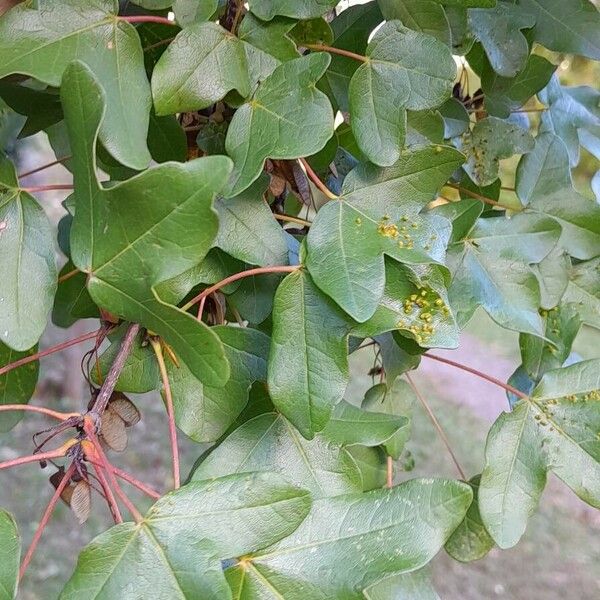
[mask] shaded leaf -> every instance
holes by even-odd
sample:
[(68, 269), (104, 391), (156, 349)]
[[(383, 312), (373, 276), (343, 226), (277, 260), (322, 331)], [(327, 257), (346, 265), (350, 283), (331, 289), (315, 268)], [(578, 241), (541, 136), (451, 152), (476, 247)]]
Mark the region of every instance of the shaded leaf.
[(188, 26), (194, 23), (207, 21), (217, 10), (219, 0), (173, 0), (172, 4), (174, 13), (177, 21), (181, 26)]
[(231, 367), (231, 376), (223, 387), (214, 387), (205, 385), (195, 377), (183, 363), (178, 367), (171, 362), (166, 365), (173, 396), (176, 423), (180, 429), (196, 442), (212, 442), (218, 439), (232, 424), (247, 404), (250, 389), (254, 381), (266, 381), (266, 362), (270, 339), (264, 334), (254, 329), (223, 326), (212, 327), (212, 332), (217, 335), (223, 345), (226, 357)]
[[(321, 53), (285, 62), (260, 84), (252, 99), (237, 110), (227, 131), (226, 146), (227, 152), (234, 162), (234, 170), (230, 180), (226, 195), (233, 196), (244, 190), (259, 176), (266, 158), (291, 159), (312, 154), (320, 150), (333, 134), (333, 113), (327, 97), (315, 88), (315, 83), (324, 73), (329, 63), (328, 55)], [(311, 128), (305, 127), (309, 120)]]
[(25, 351), (37, 343), (46, 325), (57, 284), (57, 271), (55, 262), (53, 236), (50, 224), (43, 210), (32, 196), (19, 188), (16, 172), (11, 162), (0, 151), (0, 256), (0, 279), (2, 286), (0, 293), (0, 341), (17, 351)]
[(522, 158), (517, 168), (516, 183), (517, 195), (528, 211), (550, 216), (560, 224), (562, 231), (560, 242), (562, 246), (571, 256), (581, 259), (593, 258), (600, 254), (600, 206), (592, 200), (588, 200), (573, 189), (569, 165), (567, 149), (561, 139), (548, 131), (537, 136), (534, 150)]
[(324, 428), (335, 405), (341, 400), (348, 381), (347, 336), (349, 332), (349, 325), (342, 312), (316, 288), (309, 275), (302, 269), (287, 276), (277, 290), (273, 312), (273, 326), (272, 341), (268, 367), (268, 385), (273, 404), (307, 439), (311, 439), (315, 432)]
[(431, 36), (406, 28), (398, 21), (388, 21), (376, 32), (367, 49), (368, 60), (353, 74), (349, 89), (351, 123), (352, 129), (361, 150), (369, 160), (380, 166), (392, 166), (399, 158), (406, 131), (406, 116), (405, 109), (420, 110), (437, 107), (450, 97), (452, 85), (456, 72), (456, 67), (449, 48)]
[(450, 229), (448, 221), (435, 215), (420, 215), (420, 211), (435, 195), (436, 191), (462, 162), (464, 156), (452, 149), (440, 146), (415, 151), (402, 157), (394, 166), (386, 169), (379, 169), (371, 165), (360, 165), (346, 177), (340, 198), (329, 202), (319, 211), (307, 237), (307, 266), (316, 284), (356, 320), (363, 322), (373, 315), (383, 295), (385, 282), (384, 254), (402, 262), (413, 264), (443, 262)]
[(340, 0), (304, 0), (302, 3), (295, 0), (249, 0), (249, 8), (258, 18), (268, 21), (277, 15), (289, 17), (297, 19), (310, 19), (320, 16), (336, 6)]
[(479, 505), (484, 524), (496, 543), (502, 548), (513, 547), (525, 531), (527, 520), (536, 509), (550, 470), (567, 484), (581, 499), (595, 507), (600, 507), (600, 442), (597, 437), (600, 426), (600, 360), (589, 360), (545, 373), (529, 399), (518, 401), (511, 413), (502, 413), (490, 430), (486, 447), (486, 462), (479, 491)]
[(469, 482), (473, 491), (473, 499), (464, 519), (447, 541), (445, 545), (445, 549), (452, 558), (461, 562), (471, 562), (483, 558), (494, 546), (494, 541), (485, 528), (480, 515), (478, 501), (478, 491), (480, 480), (480, 476), (475, 476)]
[(514, 77), (522, 70), (529, 55), (529, 46), (526, 39), (521, 30), (533, 27), (536, 21), (535, 17), (525, 11), (521, 5), (499, 0), (494, 8), (473, 9), (468, 12), (469, 24), (475, 36), (482, 44), (492, 67), (500, 76), (508, 78)]
[[(27, 404), (35, 391), (39, 373), (39, 361), (34, 361), (0, 376), (0, 405), (13, 404)], [(0, 365), (5, 366), (37, 352), (37, 345), (28, 350), (21, 352), (16, 351), (0, 342)], [(0, 412), (0, 432), (6, 432), (13, 428), (24, 416), (24, 412), (20, 411)]]
[(256, 473), (229, 476), (206, 482), (192, 482), (158, 500), (139, 524), (125, 523), (113, 527), (96, 538), (80, 554), (75, 571), (60, 596), (61, 600), (80, 598), (82, 594), (99, 599), (121, 598), (127, 600), (141, 597), (226, 599), (231, 597), (223, 578), (220, 560), (258, 550), (292, 533), (305, 517), (310, 507), (309, 493), (291, 486), (273, 473)]
[[(246, 557), (244, 561), (226, 571), (234, 596), (245, 600), (268, 597), (274, 590), (287, 600), (309, 600), (326, 598), (362, 599), (362, 589), (387, 574), (417, 569), (427, 563), (437, 552), (464, 516), (472, 496), (470, 488), (466, 484), (445, 480), (417, 480), (403, 483), (394, 488), (319, 500), (315, 502), (307, 518), (294, 534), (264, 552)], [(340, 570), (340, 556), (353, 568)]]
[[(52, 322), (59, 327), (68, 328), (79, 319), (90, 318), (96, 318), (100, 316), (98, 308), (90, 296), (87, 287), (87, 275), (82, 272), (78, 272), (73, 276), (58, 283), (57, 290), (54, 299), (54, 303), (52, 311)], [(72, 272), (77, 267), (69, 260), (59, 273), (59, 278)]]
[(463, 168), (475, 183), (480, 186), (488, 186), (498, 178), (500, 159), (508, 158), (516, 154), (524, 154), (534, 149), (534, 139), (528, 131), (518, 126), (494, 117), (489, 117), (476, 123), (470, 134), (464, 134), (456, 140), (458, 149), (466, 155), (467, 160)]
[(192, 480), (209, 479), (223, 475), (255, 471), (272, 471), (280, 473), (287, 481), (311, 492), (313, 498), (332, 496), (362, 490), (362, 478), (353, 458), (346, 450), (328, 441), (322, 434), (309, 441), (305, 440), (283, 416), (276, 413), (269, 412), (252, 418), (227, 436), (199, 465), (193, 473)]
[(541, 215), (520, 214), (510, 219), (481, 219), (463, 241), (452, 248), (449, 257), (453, 277), (449, 292), (450, 304), (456, 314), (459, 325), (464, 325), (472, 316), (477, 306), (482, 306), (501, 327), (541, 336), (543, 329), (538, 310), (540, 303), (540, 291), (536, 276), (529, 265), (540, 262), (555, 247), (560, 235), (560, 228), (550, 219)]
[(575, 304), (580, 317), (583, 322), (589, 325), (600, 329), (600, 258), (580, 263), (569, 269), (567, 286), (564, 297), (564, 301)]
[(298, 58), (300, 55), (292, 38), (289, 34), (297, 22), (292, 19), (281, 17), (276, 17), (269, 21), (265, 22), (256, 17), (249, 11), (244, 17), (238, 29), (237, 35), (239, 39), (250, 44), (271, 55), (282, 62)]
[(18, 584), (19, 564), (21, 551), (21, 540), (14, 517), (5, 511), (0, 509), (0, 598), (3, 600), (12, 600), (15, 598)]
[(212, 207), (213, 198), (223, 185), (230, 171), (230, 161), (225, 157), (206, 157), (183, 164), (165, 163), (124, 182), (107, 188), (101, 187), (92, 168), (95, 157), (93, 142), (104, 113), (104, 93), (88, 68), (81, 63), (76, 63), (67, 70), (62, 88), (62, 97), (73, 153), (76, 205), (76, 212), (71, 232), (72, 261), (81, 271), (89, 273), (88, 290), (96, 303), (112, 313), (142, 324), (158, 334), (170, 344), (190, 369), (207, 384), (221, 385), (228, 379), (229, 371), (220, 341), (205, 325), (186, 313), (161, 301), (152, 287), (199, 264), (210, 248), (217, 233), (218, 221)]
[[(56, 87), (60, 86), (63, 73), (71, 61), (77, 59), (87, 64), (101, 84), (106, 95), (107, 113), (100, 130), (100, 139), (111, 155), (124, 165), (139, 170), (146, 168), (151, 158), (146, 143), (151, 103), (150, 89), (144, 69), (142, 47), (133, 25), (115, 18), (119, 5), (113, 0), (44, 0), (38, 9), (31, 9), (29, 3), (21, 4), (10, 11), (0, 22), (0, 78), (15, 73), (28, 75)], [(127, 85), (122, 85), (122, 79), (127, 80)]]

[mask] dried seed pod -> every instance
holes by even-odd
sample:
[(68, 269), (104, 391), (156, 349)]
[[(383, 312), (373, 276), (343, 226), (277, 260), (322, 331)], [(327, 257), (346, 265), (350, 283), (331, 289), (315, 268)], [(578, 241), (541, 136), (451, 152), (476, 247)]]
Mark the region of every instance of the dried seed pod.
[(91, 487), (84, 479), (75, 484), (72, 488), (70, 503), (70, 507), (81, 525), (86, 522), (91, 512)]
[(141, 414), (133, 402), (123, 394), (119, 392), (114, 392), (111, 397), (109, 404), (110, 409), (120, 416), (127, 428), (133, 426), (139, 422), (141, 418)]
[(127, 446), (127, 437), (125, 421), (109, 405), (102, 416), (100, 434), (100, 439), (111, 449), (117, 452), (121, 452), (125, 450)]
[[(50, 482), (55, 489), (60, 485), (65, 475), (65, 471), (64, 467), (59, 467), (59, 469), (50, 476), (49, 479)], [(61, 498), (69, 507), (70, 505), (74, 487), (70, 481), (69, 484), (63, 490), (61, 494)]]

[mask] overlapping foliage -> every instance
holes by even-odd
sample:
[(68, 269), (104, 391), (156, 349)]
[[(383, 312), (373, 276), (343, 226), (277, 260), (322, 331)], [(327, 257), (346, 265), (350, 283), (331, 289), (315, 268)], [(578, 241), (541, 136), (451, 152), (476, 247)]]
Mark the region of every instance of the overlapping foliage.
[[(115, 0), (40, 0), (17, 4), (0, 17), (0, 149), (0, 404), (25, 405), (33, 394), (38, 375), (37, 345), (49, 318), (63, 328), (80, 319), (100, 319), (102, 349), (86, 363), (94, 399), (111, 385), (109, 405), (90, 405), (98, 435), (108, 450), (123, 449), (139, 414), (123, 394), (161, 391), (170, 420), (193, 441), (212, 444), (199, 458), (185, 485), (162, 496), (146, 515), (108, 529), (85, 548), (60, 598), (378, 599), (437, 597), (423, 568), (441, 548), (465, 563), (519, 542), (551, 471), (588, 504), (600, 509), (600, 358), (581, 362), (570, 349), (581, 326), (600, 328), (600, 201), (574, 190), (571, 172), (581, 158), (580, 146), (600, 157), (600, 92), (592, 87), (563, 87), (555, 71), (562, 52), (600, 60), (600, 14), (589, 0), (375, 0), (341, 11), (336, 0), (211, 0), (138, 0), (124, 8)], [(430, 348), (457, 348), (460, 331), (480, 307), (499, 325), (520, 333), (521, 363), (507, 384), (509, 402), (488, 433), (484, 470), (467, 481), (411, 479), (392, 471), (406, 447), (416, 390), (403, 378)], [(34, 195), (49, 188), (24, 186), (9, 155), (14, 138), (46, 132), (57, 158), (73, 174), (73, 192), (64, 203), (66, 213), (55, 231)], [(365, 345), (377, 345), (380, 382), (368, 391), (361, 408), (345, 402), (350, 353)], [(0, 512), (0, 598), (14, 597), (21, 543), (13, 519)], [(78, 517), (89, 509), (72, 499), (97, 454), (84, 409), (68, 457), (77, 467), (69, 498)], [(0, 429), (10, 430), (20, 418), (2, 411)], [(57, 273), (54, 237), (66, 266)]]

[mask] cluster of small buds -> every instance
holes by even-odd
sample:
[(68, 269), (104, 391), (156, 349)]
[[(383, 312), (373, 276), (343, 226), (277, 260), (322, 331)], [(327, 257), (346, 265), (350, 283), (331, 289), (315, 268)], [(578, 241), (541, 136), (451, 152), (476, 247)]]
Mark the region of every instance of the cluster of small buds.
[[(380, 235), (397, 241), (398, 247), (404, 249), (413, 249), (415, 245), (415, 241), (411, 232), (414, 232), (420, 228), (420, 224), (416, 221), (411, 221), (409, 217), (403, 215), (400, 219), (400, 225), (390, 222), (390, 215), (384, 215), (379, 222), (377, 231)], [(426, 251), (430, 250), (433, 242), (437, 239), (437, 234), (432, 234), (430, 238), (423, 248)]]

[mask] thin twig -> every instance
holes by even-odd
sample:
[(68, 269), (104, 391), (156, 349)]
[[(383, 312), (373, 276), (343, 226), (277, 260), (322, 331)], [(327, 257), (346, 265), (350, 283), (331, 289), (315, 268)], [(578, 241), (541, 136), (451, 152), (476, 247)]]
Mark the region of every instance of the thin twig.
[(1, 368), (0, 369), (0, 376), (13, 370), (14, 369), (49, 355), (63, 350), (70, 347), (97, 337), (103, 330), (99, 328), (98, 330), (91, 332), (70, 340), (61, 343), (39, 352), (10, 363)]
[(519, 212), (523, 209), (518, 207), (505, 205), (491, 198), (482, 195), (476, 192), (470, 190), (459, 185), (448, 182), (446, 186), (457, 190), (465, 194), (481, 201), (491, 206), (511, 210), (517, 212)]
[(314, 171), (310, 165), (304, 158), (300, 158), (299, 160), (305, 169), (308, 176), (313, 182), (318, 189), (329, 199), (337, 199), (338, 197), (334, 193), (330, 191), (327, 187), (320, 179)]
[(154, 49), (161, 46), (169, 43), (175, 39), (174, 37), (170, 38), (166, 38), (159, 41), (155, 43), (149, 45), (143, 48), (143, 52), (146, 52)]
[(18, 175), (18, 178), (21, 179), (37, 173), (59, 164), (61, 164), (66, 161), (72, 158), (70, 155), (58, 159), (54, 161)]
[(393, 486), (393, 472), (394, 462), (392, 457), (388, 455), (387, 458), (387, 466), (386, 483), (386, 487), (388, 488), (392, 488)]
[(252, 276), (261, 274), (278, 273), (290, 273), (299, 269), (301, 265), (288, 265), (284, 266), (259, 267), (237, 273), (226, 278), (203, 291), (183, 306), (182, 310), (186, 311), (191, 307), (205, 298), (214, 292), (227, 285), (241, 279)]
[(274, 218), (279, 221), (295, 223), (303, 226), (304, 227), (310, 227), (312, 223), (309, 221), (296, 217), (290, 215), (277, 213), (273, 213)]
[(527, 399), (529, 398), (526, 394), (514, 387), (499, 380), (499, 379), (468, 366), (440, 356), (428, 353), (424, 353), (422, 356), (450, 365), (475, 375), (504, 389), (523, 399)]
[(100, 463), (100, 468), (95, 464), (95, 469), (97, 473), (101, 471), (106, 473), (111, 484), (115, 491), (137, 523), (141, 522), (143, 518), (141, 514), (122, 490), (116, 478), (113, 470), (93, 430), (93, 425), (90, 421), (86, 421), (84, 427), (86, 433), (95, 450), (95, 453)]
[(139, 23), (155, 23), (173, 26), (177, 25), (176, 23), (164, 17), (148, 15), (134, 15), (132, 16), (119, 16), (118, 19), (132, 24)]
[(35, 186), (20, 188), (23, 192), (31, 193), (40, 192), (60, 190), (73, 190), (74, 188), (73, 184), (51, 184), (49, 185), (45, 185)]
[(75, 442), (74, 440), (70, 440), (59, 448), (45, 452), (42, 452), (14, 459), (0, 463), (0, 470), (31, 463), (51, 460), (64, 457)]
[(72, 417), (80, 416), (79, 413), (65, 413), (52, 410), (47, 408), (28, 405), (12, 404), (0, 405), (0, 412), (7, 411), (24, 411), (37, 413), (49, 416), (58, 420), (63, 421), (67, 420)]
[(177, 439), (177, 432), (175, 420), (174, 408), (170, 384), (161, 345), (159, 339), (152, 339), (151, 344), (156, 356), (160, 372), (165, 395), (165, 401), (167, 410), (172, 459), (172, 465), (174, 485), (174, 489), (180, 488), (180, 474), (179, 455)]
[(59, 284), (63, 282), (68, 280), (76, 275), (80, 272), (80, 270), (76, 268), (66, 273), (58, 278), (58, 282)]
[(34, 553), (38, 545), (44, 530), (50, 519), (55, 507), (59, 500), (62, 493), (69, 483), (75, 471), (75, 463), (71, 463), (57, 487), (48, 505), (47, 506), (35, 532), (31, 543), (19, 569), (19, 580), (21, 580), (30, 563)]
[(439, 436), (446, 448), (460, 475), (462, 480), (467, 481), (467, 478), (447, 437), (440, 423), (422, 394), (418, 390), (412, 378), (408, 372), (405, 375), (409, 384), (417, 397), (423, 406), (435, 428)]
[(125, 335), (122, 340), (120, 348), (103, 383), (92, 408), (89, 412), (96, 417), (101, 417), (107, 405), (116, 385), (140, 328), (139, 324), (133, 323), (129, 325)]
[(362, 62), (368, 62), (369, 60), (366, 56), (355, 53), (350, 51), (321, 44), (304, 44), (304, 48), (305, 47), (312, 50), (330, 52), (328, 53), (336, 54), (350, 58)]
[[(144, 493), (151, 498), (156, 500), (160, 498), (161, 494), (156, 490), (140, 481), (129, 473), (115, 466), (107, 460), (107, 467), (118, 477)], [(86, 459), (95, 466), (101, 466), (101, 464), (92, 457), (87, 455)]]

